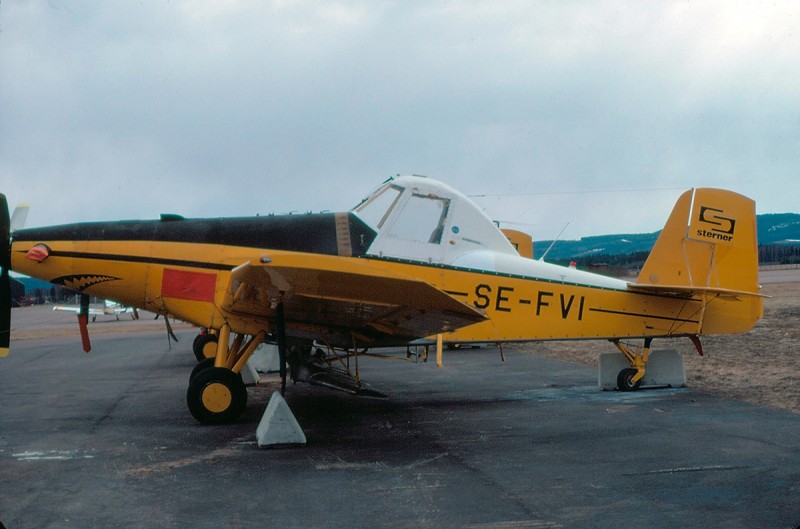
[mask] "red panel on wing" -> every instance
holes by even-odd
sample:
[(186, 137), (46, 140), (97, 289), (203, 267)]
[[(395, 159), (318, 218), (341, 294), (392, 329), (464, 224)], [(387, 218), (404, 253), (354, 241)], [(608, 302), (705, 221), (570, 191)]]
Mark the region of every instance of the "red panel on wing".
[(165, 297), (194, 301), (213, 302), (216, 290), (216, 274), (185, 271), (170, 269), (164, 269), (163, 273), (161, 294)]

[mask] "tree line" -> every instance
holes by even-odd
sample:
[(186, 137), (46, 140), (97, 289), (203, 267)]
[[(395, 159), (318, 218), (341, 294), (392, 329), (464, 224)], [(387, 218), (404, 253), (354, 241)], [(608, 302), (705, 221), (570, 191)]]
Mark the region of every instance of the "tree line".
[[(609, 271), (616, 273), (621, 272), (630, 272), (641, 268), (649, 255), (649, 251), (642, 251), (626, 254), (594, 254), (590, 256), (581, 256), (568, 259), (559, 259), (551, 262), (565, 266), (575, 263), (577, 267), (583, 269)], [(758, 256), (759, 264), (765, 265), (786, 264), (800, 264), (800, 245), (779, 244), (759, 245)]]

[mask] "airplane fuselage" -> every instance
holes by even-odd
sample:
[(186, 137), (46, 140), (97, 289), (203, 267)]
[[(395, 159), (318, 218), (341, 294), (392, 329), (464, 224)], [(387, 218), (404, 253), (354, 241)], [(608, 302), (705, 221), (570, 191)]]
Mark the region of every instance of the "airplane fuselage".
[[(226, 320), (221, 308), (232, 269), (240, 265), (288, 253), (311, 261), (321, 256), (336, 257), (336, 266), (345, 272), (355, 261), (423, 280), (465, 304), (485, 312), (489, 319), (445, 334), (444, 341), (469, 342), (674, 336), (721, 332), (739, 332), (749, 329), (760, 315), (760, 299), (716, 299), (710, 311), (706, 295), (679, 296), (631, 291), (624, 281), (511, 255), (491, 255), (476, 251), (458, 263), (446, 265), (372, 255), (366, 253), (376, 233), (350, 212), (227, 219), (188, 220), (169, 216), (159, 221), (129, 221), (78, 224), (16, 231), (12, 242), (12, 270), (79, 291), (158, 313), (167, 313), (202, 327), (219, 328)], [(306, 322), (287, 320), (287, 335), (300, 328), (303, 336), (309, 335)], [(41, 262), (31, 257), (38, 255), (34, 246), (47, 253)], [(751, 309), (743, 314), (741, 303), (751, 303)], [(330, 333), (330, 329), (319, 329), (320, 334)]]

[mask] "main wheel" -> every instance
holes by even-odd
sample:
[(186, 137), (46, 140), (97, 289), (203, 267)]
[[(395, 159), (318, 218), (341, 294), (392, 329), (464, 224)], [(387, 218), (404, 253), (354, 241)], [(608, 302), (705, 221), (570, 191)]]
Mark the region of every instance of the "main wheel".
[(193, 346), (193, 351), (197, 360), (201, 361), (207, 358), (211, 358), (215, 357), (217, 349), (218, 335), (207, 333), (209, 334), (200, 334), (194, 339)]
[(640, 388), (641, 378), (634, 383), (633, 378), (637, 373), (637, 369), (631, 368), (627, 368), (620, 371), (617, 378), (617, 386), (620, 391), (634, 391)]
[(190, 375), (190, 383), (194, 379), (197, 374), (204, 370), (209, 368), (214, 367), (215, 362), (215, 358), (205, 358), (207, 359), (200, 360), (193, 368)]
[(203, 424), (221, 424), (230, 423), (238, 419), (246, 407), (247, 401), (247, 390), (239, 374), (225, 368), (210, 367), (197, 373), (190, 382), (187, 392), (187, 405), (192, 415)]

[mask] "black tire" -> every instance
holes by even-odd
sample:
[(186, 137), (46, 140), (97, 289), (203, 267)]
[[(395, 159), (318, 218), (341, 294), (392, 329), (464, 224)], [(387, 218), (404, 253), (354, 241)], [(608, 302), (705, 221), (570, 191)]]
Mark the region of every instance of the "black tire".
[(247, 400), (247, 390), (239, 374), (225, 368), (211, 367), (198, 372), (190, 382), (187, 392), (187, 403), (190, 413), (200, 422), (207, 425), (231, 423), (238, 419), (246, 408)]
[[(210, 344), (216, 344), (218, 341), (218, 336), (214, 334), (203, 334), (199, 335), (194, 339), (193, 346), (193, 351), (198, 362), (206, 359), (207, 358), (212, 358), (216, 353), (216, 348), (206, 348)], [(214, 355), (209, 356), (209, 350), (214, 350)]]
[(620, 371), (617, 378), (617, 386), (619, 390), (624, 391), (634, 391), (639, 389), (641, 383), (641, 379), (635, 382), (636, 383), (632, 382), (633, 377), (637, 374), (637, 370), (633, 368), (627, 368)]
[(191, 382), (199, 372), (209, 368), (214, 367), (215, 358), (206, 358), (201, 360), (196, 364), (191, 372), (189, 381)]

